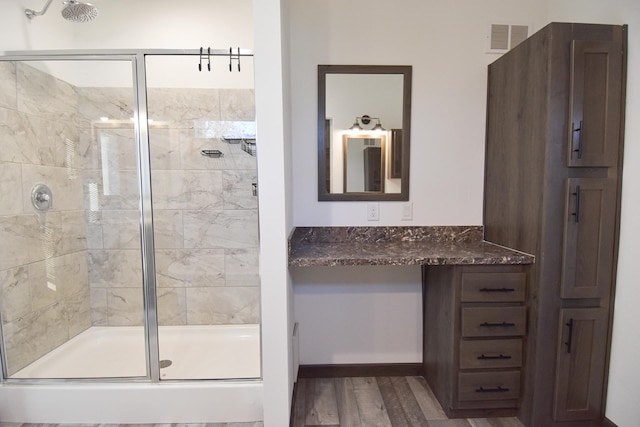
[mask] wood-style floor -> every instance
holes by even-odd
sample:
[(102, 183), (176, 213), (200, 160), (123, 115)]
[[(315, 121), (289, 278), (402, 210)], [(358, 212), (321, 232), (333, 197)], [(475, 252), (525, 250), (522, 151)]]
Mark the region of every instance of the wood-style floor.
[(179, 424), (101, 424), (34, 424), (12, 423), (0, 423), (0, 427), (263, 427), (264, 425), (262, 421), (254, 423), (223, 423)]
[(408, 377), (359, 377), (325, 378), (298, 378), (293, 405), (293, 414), (290, 427), (315, 427), (319, 426), (332, 427), (497, 427), (524, 427), (516, 418), (466, 419), (449, 420), (436, 399), (424, 378), (415, 376)]
[(237, 423), (186, 423), (172, 424), (168, 423), (164, 424), (52, 424), (12, 423), (0, 422), (0, 427), (263, 427), (263, 422)]

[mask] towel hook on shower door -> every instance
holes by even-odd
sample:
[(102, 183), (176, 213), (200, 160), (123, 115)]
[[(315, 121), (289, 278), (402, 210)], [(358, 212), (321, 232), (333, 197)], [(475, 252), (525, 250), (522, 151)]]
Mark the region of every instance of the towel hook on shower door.
[(207, 66), (208, 71), (211, 71), (211, 49), (209, 46), (207, 49), (207, 53), (205, 56), (203, 53), (203, 47), (201, 47), (200, 50), (200, 62), (198, 66), (198, 69), (201, 73), (202, 69), (202, 60), (205, 59), (208, 61)]
[(238, 72), (242, 71), (241, 70), (240, 61), (241, 54), (240, 51), (240, 47), (237, 48), (237, 55), (233, 55), (233, 49), (231, 46), (229, 49), (229, 71), (232, 72), (232, 64), (233, 60), (237, 60), (237, 64)]

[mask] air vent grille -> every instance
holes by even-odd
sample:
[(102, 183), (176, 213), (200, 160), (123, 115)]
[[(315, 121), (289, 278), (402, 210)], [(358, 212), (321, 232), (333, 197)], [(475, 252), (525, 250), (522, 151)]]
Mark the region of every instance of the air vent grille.
[(529, 25), (492, 24), (490, 24), (489, 31), (487, 38), (488, 42), (487, 47), (488, 52), (493, 53), (503, 53), (511, 49), (516, 46), (527, 38), (529, 33)]
[(529, 30), (528, 26), (522, 25), (511, 25), (511, 29), (510, 48), (513, 48), (525, 40), (528, 36), (528, 30)]
[(505, 50), (509, 49), (509, 25), (491, 24), (490, 43), (490, 50)]

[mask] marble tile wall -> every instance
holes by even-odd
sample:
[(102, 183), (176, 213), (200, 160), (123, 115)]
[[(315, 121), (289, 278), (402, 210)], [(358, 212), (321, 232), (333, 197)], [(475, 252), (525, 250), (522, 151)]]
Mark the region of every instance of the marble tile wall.
[[(241, 150), (240, 145), (224, 142), (221, 137), (250, 136), (254, 119), (253, 91), (225, 89), (167, 89), (149, 88), (148, 93), (154, 222), (154, 235), (159, 321), (160, 325), (259, 323), (259, 308), (257, 198), (251, 192), (256, 181), (256, 158)], [(89, 136), (95, 139), (93, 159), (86, 162), (93, 168), (89, 173), (92, 184), (97, 189), (96, 202), (99, 208), (88, 221), (89, 272), (93, 325), (142, 325), (142, 299), (138, 223), (138, 197), (135, 172), (135, 156), (132, 130), (123, 128), (130, 102), (123, 90), (107, 88), (82, 88), (80, 92), (80, 123), (94, 124)], [(110, 157), (111, 181), (120, 183), (118, 189), (106, 196), (102, 166), (105, 155)], [(224, 155), (219, 158), (204, 157), (200, 151), (205, 149), (220, 150)], [(96, 127), (96, 117), (110, 117), (109, 122)], [(119, 151), (113, 152), (103, 146), (105, 142)]]
[[(3, 196), (0, 205), (0, 307), (9, 375), (15, 372), (84, 330), (91, 325), (90, 296), (87, 285), (89, 274), (87, 262), (87, 229), (84, 210), (82, 168), (83, 148), (77, 126), (77, 93), (74, 87), (28, 65), (0, 61), (0, 192)], [(53, 208), (45, 213), (37, 212), (31, 205), (30, 198), (31, 188), (38, 183), (48, 184), (53, 194)]]

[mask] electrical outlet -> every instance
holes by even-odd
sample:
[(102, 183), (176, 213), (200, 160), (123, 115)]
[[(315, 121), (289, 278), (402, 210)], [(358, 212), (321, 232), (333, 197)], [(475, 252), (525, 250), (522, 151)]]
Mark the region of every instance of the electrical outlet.
[(378, 221), (379, 219), (379, 203), (368, 203), (367, 206), (367, 220), (372, 221)]
[(413, 203), (409, 202), (402, 205), (402, 209), (401, 220), (412, 220), (412, 204)]

